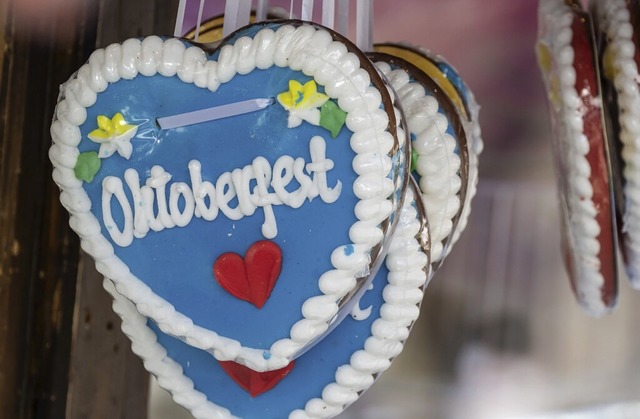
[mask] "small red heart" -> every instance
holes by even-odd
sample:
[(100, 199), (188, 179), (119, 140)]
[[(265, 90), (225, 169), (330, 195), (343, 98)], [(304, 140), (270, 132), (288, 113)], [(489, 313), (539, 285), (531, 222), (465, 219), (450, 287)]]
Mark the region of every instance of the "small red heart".
[(294, 367), (296, 361), (291, 361), (286, 367), (277, 370), (262, 372), (257, 372), (245, 366), (232, 361), (219, 361), (220, 365), (225, 371), (240, 387), (249, 392), (253, 398), (275, 387)]
[(246, 252), (244, 258), (235, 253), (224, 253), (217, 258), (213, 266), (214, 277), (223, 288), (232, 295), (242, 300), (252, 303), (261, 309), (269, 297), (281, 271), (282, 259), (282, 252), (279, 246), (271, 241), (265, 240), (253, 243)]

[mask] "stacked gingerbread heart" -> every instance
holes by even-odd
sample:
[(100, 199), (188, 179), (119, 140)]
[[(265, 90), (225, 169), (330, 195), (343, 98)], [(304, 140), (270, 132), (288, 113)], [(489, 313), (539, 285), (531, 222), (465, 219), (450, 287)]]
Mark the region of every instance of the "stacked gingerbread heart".
[(554, 132), (554, 146), (563, 220), (563, 243), (572, 287), (581, 305), (591, 314), (600, 315), (612, 311), (618, 297), (618, 254), (623, 253), (627, 277), (635, 287), (640, 286), (640, 208), (637, 197), (640, 190), (638, 169), (640, 137), (637, 122), (640, 114), (638, 86), (638, 40), (635, 34), (635, 26), (638, 20), (640, 5), (637, 1), (616, 0), (592, 2), (591, 12), (584, 10), (580, 2), (571, 0), (540, 0), (539, 16), (540, 30), (537, 50), (540, 65), (547, 87)]
[(85, 65), (64, 84), (51, 129), (53, 176), (61, 190), (60, 198), (85, 251), (95, 259), (134, 350), (163, 387), (197, 418), (294, 418), (335, 416), (360, 396), (401, 351), (419, 311), (425, 285), (451, 249), (466, 224), (477, 180), (478, 156), (482, 148), (474, 97), (452, 68), (439, 57), (406, 45), (383, 44), (366, 53), (334, 31), (305, 20), (261, 21), (234, 31), (211, 50), (186, 39), (151, 37), (127, 40), (95, 51)]

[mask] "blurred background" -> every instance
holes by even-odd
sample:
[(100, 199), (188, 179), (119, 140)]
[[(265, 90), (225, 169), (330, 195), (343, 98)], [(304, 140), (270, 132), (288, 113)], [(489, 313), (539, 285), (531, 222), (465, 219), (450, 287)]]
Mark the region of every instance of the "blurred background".
[[(546, 98), (534, 52), (537, 30), (537, 1), (410, 0), (396, 1), (376, 0), (373, 35), (375, 42), (405, 41), (443, 55), (456, 68), (474, 92), (481, 107), (480, 118), (485, 146), (480, 162), (480, 183), (467, 230), (427, 289), (422, 311), (404, 351), (366, 394), (339, 417), (346, 419), (517, 418), (639, 418), (640, 412), (640, 294), (622, 282), (618, 307), (611, 315), (598, 319), (586, 316), (574, 300), (563, 265), (560, 244), (559, 211), (551, 151), (550, 128)], [(150, 417), (154, 419), (176, 418), (181, 410), (159, 389), (153, 387)], [(273, 2), (288, 9), (289, 2)], [(353, 6), (351, 29), (355, 29)]]

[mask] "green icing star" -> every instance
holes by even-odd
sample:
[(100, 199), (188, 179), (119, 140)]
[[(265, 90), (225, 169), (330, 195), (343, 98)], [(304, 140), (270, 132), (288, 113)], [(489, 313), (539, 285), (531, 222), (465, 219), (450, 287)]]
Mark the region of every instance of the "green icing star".
[(336, 138), (345, 123), (347, 114), (333, 101), (327, 101), (320, 107), (320, 125), (330, 131), (332, 138)]
[(101, 162), (96, 151), (91, 151), (79, 154), (74, 170), (76, 178), (88, 183), (92, 181), (94, 177), (101, 167)]

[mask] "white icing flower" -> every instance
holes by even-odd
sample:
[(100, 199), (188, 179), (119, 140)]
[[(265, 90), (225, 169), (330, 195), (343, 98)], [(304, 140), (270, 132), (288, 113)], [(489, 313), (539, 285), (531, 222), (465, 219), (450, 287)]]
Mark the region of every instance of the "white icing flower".
[(132, 152), (132, 145), (130, 141), (137, 133), (137, 126), (128, 124), (127, 123), (121, 113), (116, 113), (111, 119), (103, 115), (98, 115), (97, 120), (98, 128), (92, 131), (88, 134), (88, 138), (93, 141), (100, 144), (100, 148), (98, 154), (100, 158), (108, 158), (116, 152), (126, 159), (130, 159)]

